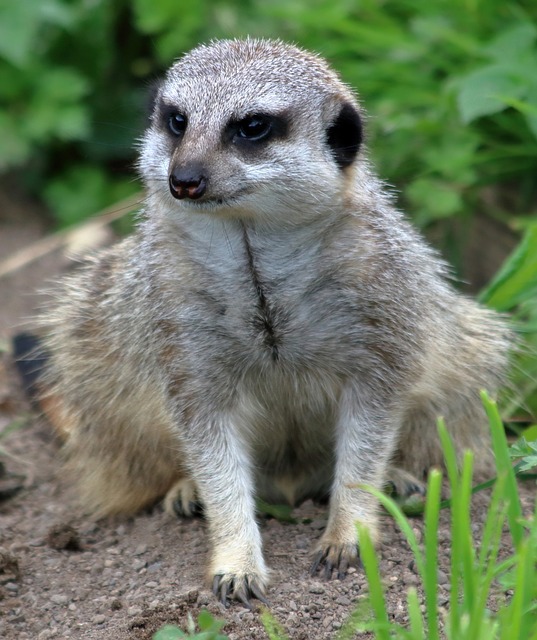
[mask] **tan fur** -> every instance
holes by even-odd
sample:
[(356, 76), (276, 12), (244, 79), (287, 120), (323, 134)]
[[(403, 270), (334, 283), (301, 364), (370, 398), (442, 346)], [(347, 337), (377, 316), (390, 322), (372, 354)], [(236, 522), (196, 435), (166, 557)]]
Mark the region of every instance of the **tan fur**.
[(490, 459), (486, 423), (478, 396), (482, 387), (494, 393), (504, 376), (511, 333), (499, 317), (454, 291), (446, 281), (444, 265), (399, 213), (370, 168), (360, 134), (363, 112), (355, 97), (323, 60), (279, 41), (220, 41), (190, 52), (170, 69), (157, 94), (151, 123), (140, 144), (140, 170), (147, 188), (147, 204), (134, 236), (97, 255), (64, 280), (56, 308), (44, 318), (49, 365), (44, 381), (48, 394), (49, 413), (66, 436), (66, 455), (87, 507), (100, 514), (131, 511), (166, 495), (166, 508), (189, 514), (198, 499), (203, 504), (212, 543), (211, 574), (220, 599), (261, 597), (269, 579), (255, 517), (254, 495), (276, 502), (330, 497), (329, 523), (318, 545), (314, 568), (343, 575), (358, 556), (355, 524), (360, 520), (378, 537), (378, 516), (375, 501), (360, 485), (382, 486), (391, 478), (398, 491), (411, 492), (420, 486), (428, 469), (443, 460), (436, 432), (436, 417), (443, 415), (459, 450), (473, 448), (483, 469)]

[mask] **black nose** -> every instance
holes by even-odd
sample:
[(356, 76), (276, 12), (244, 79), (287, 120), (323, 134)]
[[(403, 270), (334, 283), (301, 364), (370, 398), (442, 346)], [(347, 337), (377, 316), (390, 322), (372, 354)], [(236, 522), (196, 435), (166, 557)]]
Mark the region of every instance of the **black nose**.
[(199, 166), (191, 166), (183, 168), (177, 167), (170, 172), (169, 179), (169, 184), (171, 193), (175, 198), (180, 199), (188, 198), (193, 199), (198, 199), (205, 193), (208, 181), (205, 171)]

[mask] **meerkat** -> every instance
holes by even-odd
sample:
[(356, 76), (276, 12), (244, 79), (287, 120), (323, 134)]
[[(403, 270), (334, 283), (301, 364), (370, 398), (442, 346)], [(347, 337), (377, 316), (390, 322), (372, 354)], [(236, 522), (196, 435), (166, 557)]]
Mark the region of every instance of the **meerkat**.
[(67, 463), (78, 483), (83, 504), (98, 516), (135, 511), (163, 497), (165, 505), (190, 516), (197, 502), (203, 506), (212, 548), (209, 572), (215, 594), (226, 605), (236, 598), (248, 605), (252, 597), (264, 600), (269, 577), (256, 518), (255, 498), (297, 504), (306, 499), (329, 499), (328, 525), (314, 549), (311, 573), (342, 578), (359, 557), (355, 523), (363, 523), (377, 540), (379, 527), (376, 501), (363, 485), (380, 488), (390, 480), (401, 494), (421, 490), (427, 469), (443, 461), (435, 422), (443, 415), (458, 450), (473, 449), (482, 468), (490, 458), (486, 424), (478, 393), (483, 387), (494, 394), (504, 378), (511, 336), (503, 319), (451, 288), (448, 268), (394, 206), (392, 196), (371, 170), (363, 138), (364, 112), (353, 92), (322, 58), (278, 40), (215, 41), (187, 53), (170, 68), (156, 91), (149, 127), (140, 141), (139, 170), (146, 188), (146, 200), (134, 235), (93, 256), (63, 280), (54, 308), (42, 319), (42, 348), (48, 357), (41, 380), (43, 408), (64, 439)]

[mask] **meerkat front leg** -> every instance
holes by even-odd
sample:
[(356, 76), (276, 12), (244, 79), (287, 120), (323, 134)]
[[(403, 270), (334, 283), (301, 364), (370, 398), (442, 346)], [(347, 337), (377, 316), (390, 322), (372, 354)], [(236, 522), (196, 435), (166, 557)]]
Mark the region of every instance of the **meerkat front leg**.
[(231, 599), (238, 599), (250, 608), (250, 596), (266, 602), (264, 595), (268, 582), (268, 571), (263, 558), (261, 536), (256, 522), (253, 475), (246, 445), (241, 437), (231, 416), (216, 415), (201, 421), (199, 416), (194, 424), (190, 425), (184, 448), (190, 472), (200, 497), (208, 524), (212, 547), (210, 569), (213, 591), (226, 607)]
[(339, 415), (336, 427), (336, 465), (331, 495), (327, 527), (317, 546), (310, 572), (314, 576), (324, 566), (323, 577), (330, 580), (335, 569), (338, 578), (343, 578), (350, 566), (359, 564), (359, 552), (356, 523), (366, 525), (374, 542), (378, 540), (378, 508), (376, 499), (360, 485), (368, 485), (380, 489), (383, 485), (388, 464), (396, 440), (397, 424), (391, 424), (386, 411), (379, 401), (365, 398), (363, 392), (349, 387), (344, 391), (340, 400)]

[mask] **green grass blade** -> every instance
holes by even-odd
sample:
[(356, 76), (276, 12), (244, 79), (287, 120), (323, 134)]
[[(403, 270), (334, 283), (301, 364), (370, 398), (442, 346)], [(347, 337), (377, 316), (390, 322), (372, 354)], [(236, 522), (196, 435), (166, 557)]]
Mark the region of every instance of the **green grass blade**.
[(354, 609), (345, 621), (343, 625), (337, 633), (334, 640), (354, 640), (358, 632), (359, 633), (374, 632), (376, 627), (372, 618), (369, 598), (362, 596), (356, 604)]
[(516, 478), (510, 458), (507, 440), (505, 435), (505, 431), (496, 404), (488, 395), (485, 391), (481, 391), (481, 397), (491, 426), (492, 442), (498, 474), (505, 474), (506, 480), (505, 492), (508, 503), (508, 510), (507, 515), (510, 531), (516, 549), (521, 544), (524, 532), (521, 522), (522, 516), (522, 510), (519, 497)]
[(471, 612), (474, 606), (476, 591), (475, 556), (471, 524), (471, 497), (473, 458), (473, 453), (469, 451), (465, 451), (463, 458), (462, 472), (459, 484), (460, 497), (458, 501), (458, 516), (455, 520), (456, 524), (454, 533), (458, 541), (462, 563), (462, 580), (464, 596), (463, 601), (463, 609), (466, 613)]
[(504, 618), (504, 623), (502, 631), (501, 640), (526, 640), (526, 636), (522, 636), (521, 633), (524, 599), (525, 575), (527, 559), (527, 545), (524, 541), (518, 548), (518, 561), (515, 570), (516, 579), (515, 580), (514, 594), (509, 606), (506, 611), (507, 615)]
[(503, 519), (502, 515), (505, 516), (506, 505), (501, 503), (504, 498), (505, 482), (505, 477), (501, 476), (496, 482), (491, 497), (487, 512), (487, 515), (481, 540), (480, 550), (477, 560), (477, 570), (479, 574), (483, 574), (486, 570), (487, 566), (490, 562), (492, 550), (493, 552), (497, 534), (501, 535), (501, 531), (503, 523)]
[(386, 510), (394, 519), (405, 537), (412, 551), (419, 574), (423, 581), (425, 573), (425, 564), (423, 555), (419, 544), (408, 520), (398, 505), (389, 497), (382, 492), (368, 485), (360, 485), (360, 487), (375, 496)]
[(407, 604), (410, 627), (410, 637), (414, 640), (426, 640), (427, 637), (425, 633), (422, 614), (416, 588), (411, 587), (407, 594)]
[(426, 605), (428, 632), (428, 640), (435, 640), (439, 639), (438, 620), (438, 535), (439, 509), (442, 479), (442, 473), (434, 468), (429, 475), (425, 513), (425, 565), (424, 586)]
[(459, 602), (459, 595), (461, 579), (461, 568), (462, 562), (459, 538), (456, 534), (459, 528), (458, 521), (460, 510), (460, 498), (458, 468), (456, 452), (442, 417), (438, 421), (438, 429), (444, 455), (445, 463), (451, 491), (451, 535), (452, 539), (451, 558), (450, 599), (448, 622), (450, 630), (450, 637), (454, 639), (460, 638), (461, 616), (461, 606)]
[(390, 625), (386, 608), (386, 604), (381, 580), (378, 561), (374, 547), (368, 529), (364, 526), (359, 524), (357, 525), (360, 550), (360, 556), (363, 563), (369, 587), (370, 601), (376, 623), (375, 626), (377, 640), (390, 640), (390, 635), (389, 631)]
[(487, 517), (481, 542), (479, 557), (476, 569), (477, 583), (477, 591), (471, 616), (468, 634), (468, 638), (481, 638), (486, 630), (485, 625), (490, 626), (491, 622), (487, 614), (487, 603), (490, 593), (491, 585), (496, 573), (498, 553), (500, 548), (503, 525), (505, 521), (507, 507), (506, 503), (502, 503), (504, 487), (503, 478), (500, 478), (494, 489), (487, 513)]
[(519, 640), (526, 640), (530, 635), (535, 625), (536, 618), (535, 605), (535, 597), (537, 593), (536, 565), (537, 557), (537, 502), (536, 502), (532, 526), (529, 533), (522, 544), (522, 549), (520, 555), (520, 560), (517, 569), (517, 578), (515, 587), (515, 591), (512, 602), (513, 608), (513, 618), (516, 618), (518, 634)]

